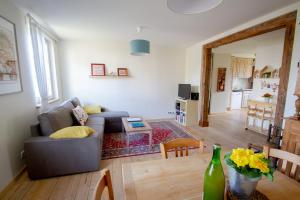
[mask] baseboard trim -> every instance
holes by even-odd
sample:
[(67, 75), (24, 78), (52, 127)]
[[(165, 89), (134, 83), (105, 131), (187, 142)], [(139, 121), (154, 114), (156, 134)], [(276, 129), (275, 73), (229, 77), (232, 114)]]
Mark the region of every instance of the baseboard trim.
[(26, 166), (24, 165), (14, 177), (6, 187), (3, 187), (5, 188), (1, 191), (0, 192), (0, 199), (3, 199), (4, 197), (13, 186), (19, 179), (25, 171), (26, 170)]

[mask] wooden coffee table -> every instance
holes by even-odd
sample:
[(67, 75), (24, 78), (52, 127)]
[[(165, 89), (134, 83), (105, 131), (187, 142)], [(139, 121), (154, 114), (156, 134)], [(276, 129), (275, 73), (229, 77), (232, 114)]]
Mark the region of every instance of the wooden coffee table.
[(132, 135), (144, 133), (148, 133), (149, 135), (149, 145), (151, 149), (152, 147), (152, 127), (145, 121), (143, 120), (139, 122), (145, 123), (144, 124), (145, 126), (143, 127), (133, 128), (131, 124), (132, 124), (132, 122), (128, 122), (127, 119), (127, 117), (123, 117), (125, 118), (122, 118), (123, 129), (122, 130), (126, 132), (127, 138), (127, 147), (129, 147), (129, 141), (130, 135)]

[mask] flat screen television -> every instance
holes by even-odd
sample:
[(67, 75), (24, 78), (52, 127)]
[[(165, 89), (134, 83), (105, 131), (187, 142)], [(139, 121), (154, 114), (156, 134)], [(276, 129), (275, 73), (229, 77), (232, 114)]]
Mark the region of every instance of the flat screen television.
[(183, 99), (190, 99), (191, 93), (191, 84), (179, 84), (178, 87), (178, 97), (179, 97)]

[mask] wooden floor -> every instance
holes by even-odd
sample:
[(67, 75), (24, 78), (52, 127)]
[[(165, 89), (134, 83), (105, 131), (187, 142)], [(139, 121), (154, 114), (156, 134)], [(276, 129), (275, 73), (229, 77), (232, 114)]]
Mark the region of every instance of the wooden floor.
[[(78, 174), (54, 178), (33, 181), (29, 179), (25, 171), (7, 192), (0, 194), (0, 199), (24, 199), (33, 200), (37, 199), (41, 200), (48, 199), (58, 200), (65, 199), (76, 199), (81, 200), (90, 199), (96, 183), (100, 175), (100, 171), (95, 172)], [(206, 145), (205, 152), (211, 152), (211, 145), (214, 143), (220, 143), (225, 151), (235, 147), (245, 147), (250, 142), (257, 144), (263, 144), (266, 140), (266, 136), (250, 131), (244, 131), (244, 116), (243, 112), (233, 111), (232, 112), (210, 116), (210, 127), (206, 128), (202, 128), (197, 126), (186, 129), (197, 138), (205, 140)], [(161, 159), (160, 154), (152, 154), (150, 155), (137, 156), (105, 160), (101, 160), (101, 168), (106, 168), (110, 169), (112, 175), (113, 187), (116, 200), (123, 200), (122, 169), (121, 171), (122, 163), (133, 162), (156, 159)], [(107, 199), (106, 194), (103, 199)]]

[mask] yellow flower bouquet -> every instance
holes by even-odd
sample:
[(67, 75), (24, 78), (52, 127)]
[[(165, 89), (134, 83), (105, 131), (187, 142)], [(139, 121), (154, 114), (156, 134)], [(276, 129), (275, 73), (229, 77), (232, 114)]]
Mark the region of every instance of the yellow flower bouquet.
[(227, 165), (233, 168), (239, 173), (247, 177), (252, 178), (258, 178), (262, 176), (263, 175), (264, 175), (269, 178), (267, 179), (273, 180), (273, 176), (274, 168), (270, 166), (271, 162), (268, 158), (267, 159), (263, 153), (255, 153), (253, 150), (241, 148), (238, 148), (234, 149), (224, 157)]

